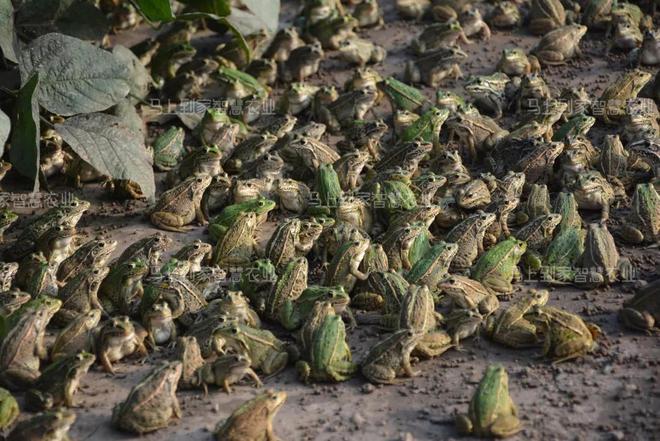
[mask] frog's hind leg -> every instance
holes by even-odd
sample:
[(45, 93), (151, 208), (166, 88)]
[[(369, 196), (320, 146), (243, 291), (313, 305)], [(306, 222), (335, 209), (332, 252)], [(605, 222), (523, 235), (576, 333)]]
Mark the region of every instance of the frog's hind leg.
[(490, 431), (494, 437), (504, 438), (512, 436), (519, 432), (521, 428), (520, 420), (516, 416), (512, 415), (501, 415), (496, 418), (492, 425), (490, 427)]

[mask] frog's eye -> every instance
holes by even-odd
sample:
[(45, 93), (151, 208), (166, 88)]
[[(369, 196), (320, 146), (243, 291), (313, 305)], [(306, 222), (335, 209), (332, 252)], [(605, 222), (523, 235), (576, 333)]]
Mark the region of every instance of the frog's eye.
[(72, 201), (71, 204), (72, 207), (77, 207), (79, 205), (78, 201)]
[(134, 263), (129, 263), (128, 267), (132, 269), (136, 268), (136, 264)]
[(408, 337), (410, 337), (414, 336), (414, 332), (412, 330), (408, 330), (406, 334), (407, 334)]
[(238, 328), (234, 327), (232, 327), (231, 332), (233, 334), (237, 335), (239, 332)]

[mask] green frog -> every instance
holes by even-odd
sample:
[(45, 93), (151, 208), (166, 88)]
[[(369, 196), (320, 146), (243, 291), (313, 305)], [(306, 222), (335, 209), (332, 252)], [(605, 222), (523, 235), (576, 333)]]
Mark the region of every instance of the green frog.
[(438, 283), (446, 276), (451, 263), (459, 248), (457, 244), (440, 241), (431, 247), (412, 267), (406, 274), (406, 279), (409, 283), (419, 285), (425, 285), (430, 289), (432, 294), (437, 294)]
[(114, 426), (122, 430), (140, 435), (167, 427), (172, 419), (179, 419), (182, 415), (176, 393), (177, 385), (182, 373), (182, 363), (178, 361), (164, 362), (157, 366), (130, 391), (126, 399), (113, 408), (112, 417), (112, 422)]
[(411, 354), (423, 358), (431, 358), (440, 355), (452, 347), (452, 340), (448, 333), (438, 327), (438, 325), (442, 318), (442, 315), (436, 312), (433, 297), (429, 289), (426, 285), (415, 285), (411, 284), (402, 300), (398, 320), (398, 328), (412, 331), (422, 335)]
[(2, 243), (3, 239), (4, 232), (8, 229), (18, 220), (19, 216), (11, 210), (4, 208), (6, 209), (0, 210), (0, 243)]
[(257, 225), (257, 216), (255, 212), (248, 211), (240, 213), (234, 223), (229, 227), (216, 244), (213, 257), (212, 262), (222, 267), (234, 265), (243, 265), (249, 263), (253, 254), (255, 245), (255, 233)]
[(182, 128), (173, 126), (158, 136), (154, 141), (152, 145), (154, 166), (160, 171), (168, 171), (174, 168), (182, 157), (184, 153), (184, 145), (183, 143), (185, 134)]
[(419, 372), (413, 369), (411, 363), (411, 354), (423, 336), (410, 329), (400, 329), (380, 341), (374, 346), (370, 350), (361, 364), (361, 372), (370, 382), (388, 384), (394, 383), (396, 377), (404, 374), (409, 377), (417, 376)]
[(338, 382), (345, 381), (351, 378), (358, 366), (352, 362), (351, 350), (346, 340), (346, 333), (344, 324), (340, 316), (328, 313), (314, 334), (309, 350), (309, 359), (298, 361), (296, 366), (302, 380), (306, 382), (310, 380), (319, 381), (329, 381)]
[(620, 231), (621, 236), (629, 243), (638, 244), (646, 242), (652, 242), (657, 243), (660, 239), (660, 197), (652, 183), (642, 183), (637, 185), (631, 203), (631, 212), (627, 218), (628, 222), (621, 226)]
[(460, 433), (471, 434), (482, 437), (490, 437), (505, 438), (517, 434), (522, 428), (522, 424), (518, 416), (518, 411), (509, 394), (508, 376), (504, 367), (500, 365), (489, 365), (470, 402), (467, 415), (457, 415), (456, 420), (456, 426)]
[(523, 258), (525, 268), (535, 271), (541, 269), (542, 261), (541, 253), (546, 250), (553, 238), (555, 229), (561, 221), (561, 215), (552, 213), (551, 214), (540, 216), (525, 225), (516, 232), (516, 237), (527, 244), (527, 250)]
[(284, 267), (282, 272), (275, 285), (266, 298), (264, 312), (267, 317), (273, 320), (277, 319), (280, 315), (280, 309), (287, 300), (291, 301), (297, 299), (302, 293), (307, 286), (308, 260), (304, 257), (298, 257), (293, 259)]
[(59, 359), (47, 367), (42, 373), (38, 380), (32, 385), (32, 389), (27, 391), (25, 399), (27, 408), (34, 411), (40, 411), (60, 406), (75, 407), (75, 396), (81, 379), (87, 372), (96, 359), (93, 354), (83, 351), (71, 356), (64, 357)]
[(511, 283), (514, 278), (520, 278), (520, 272), (517, 265), (527, 248), (526, 243), (517, 239), (513, 236), (510, 237), (495, 245), (483, 254), (472, 268), (470, 274), (472, 278), (483, 283), (483, 284), (497, 293), (506, 294), (512, 292), (513, 288)]
[(226, 206), (220, 214), (212, 219), (209, 226), (209, 233), (211, 238), (216, 241), (221, 239), (227, 230), (234, 224), (236, 220), (242, 213), (251, 212), (256, 213), (258, 224), (261, 224), (266, 218), (269, 212), (275, 208), (276, 204), (274, 201), (259, 196), (258, 198), (249, 200), (236, 204)]
[(0, 262), (0, 292), (5, 292), (10, 290), (13, 284), (16, 275), (19, 269), (19, 264), (14, 262)]
[(184, 156), (178, 164), (176, 168), (172, 169), (167, 175), (166, 182), (168, 186), (172, 187), (189, 178), (201, 176), (215, 176), (223, 172), (221, 161), (223, 154), (217, 146), (206, 146), (192, 151)]
[(389, 101), (393, 110), (406, 110), (412, 112), (418, 111), (427, 105), (428, 100), (424, 94), (418, 89), (412, 86), (398, 80), (393, 77), (387, 77), (378, 83), (379, 90), (383, 92)]
[(434, 148), (439, 149), (440, 145), (439, 135), (443, 125), (449, 116), (450, 112), (446, 109), (440, 109), (433, 107), (425, 112), (414, 122), (403, 131), (399, 137), (399, 142), (410, 142), (416, 140), (433, 143)]
[(211, 183), (211, 176), (206, 175), (188, 178), (173, 188), (163, 193), (150, 214), (151, 222), (155, 225), (166, 230), (178, 232), (186, 232), (192, 228), (187, 225), (196, 219), (201, 224), (207, 223), (201, 209), (201, 199), (206, 189)]
[(484, 253), (484, 248), (483, 241), (486, 230), (495, 222), (496, 218), (495, 214), (478, 211), (461, 222), (450, 230), (445, 239), (447, 242), (454, 243), (458, 246), (458, 250), (451, 262), (450, 269), (453, 272), (463, 272), (470, 268), (477, 257)]
[(544, 281), (551, 283), (559, 283), (572, 282), (575, 278), (575, 268), (580, 258), (584, 252), (584, 246), (585, 234), (581, 227), (568, 226), (559, 232), (546, 248), (541, 269), (541, 273)]
[(220, 441), (242, 441), (273, 440), (277, 439), (274, 432), (273, 425), (273, 419), (286, 400), (287, 396), (286, 392), (277, 392), (273, 390), (269, 390), (245, 402), (233, 412), (227, 420), (217, 425), (214, 431), (215, 440)]
[(476, 107), (485, 112), (494, 115), (495, 119), (501, 118), (504, 110), (508, 104), (508, 92), (511, 80), (507, 74), (501, 72), (497, 72), (487, 76), (484, 75), (471, 77), (465, 84), (465, 89), (472, 98)]
[(329, 286), (309, 285), (301, 294), (297, 299), (285, 299), (279, 311), (279, 315), (278, 319), (281, 325), (286, 329), (291, 331), (300, 327), (309, 317), (315, 305), (321, 302), (328, 303), (334, 310), (338, 314), (344, 313), (349, 313), (348, 306), (351, 300), (343, 286)]
[(362, 239), (356, 238), (357, 240), (347, 242), (340, 246), (329, 265), (326, 271), (323, 284), (327, 286), (333, 286), (338, 285), (344, 287), (346, 292), (350, 293), (355, 285), (356, 280), (366, 280), (368, 275), (359, 270), (359, 266), (367, 251), (370, 244), (370, 240), (366, 238)]
[(390, 268), (397, 270), (403, 269), (410, 270), (413, 266), (429, 248), (429, 231), (425, 224), (421, 222), (414, 222), (409, 224), (398, 225), (388, 229), (383, 238), (383, 247), (388, 257)]
[(204, 364), (198, 369), (195, 372), (192, 382), (192, 387), (203, 387), (206, 394), (207, 385), (210, 384), (223, 388), (227, 394), (232, 393), (231, 385), (236, 383), (249, 376), (257, 387), (261, 387), (262, 383), (259, 377), (250, 366), (252, 361), (245, 355), (241, 354), (226, 354)]
[(575, 283), (588, 288), (611, 284), (620, 279), (625, 279), (630, 276), (632, 270), (630, 260), (621, 258), (614, 240), (605, 223), (592, 223), (588, 226), (585, 244), (585, 249), (580, 259), (579, 266), (582, 270), (579, 279), (576, 275)]

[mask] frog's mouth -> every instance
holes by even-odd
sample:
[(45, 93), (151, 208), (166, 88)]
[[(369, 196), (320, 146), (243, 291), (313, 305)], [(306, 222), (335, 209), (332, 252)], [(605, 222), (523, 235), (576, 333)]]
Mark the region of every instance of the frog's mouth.
[(349, 299), (347, 298), (337, 298), (330, 301), (336, 313), (340, 313), (344, 312), (347, 308), (349, 303)]

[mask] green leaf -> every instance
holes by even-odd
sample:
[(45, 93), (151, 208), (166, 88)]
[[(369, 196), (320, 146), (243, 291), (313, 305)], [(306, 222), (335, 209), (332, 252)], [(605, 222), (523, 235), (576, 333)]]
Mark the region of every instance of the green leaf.
[(124, 46), (118, 44), (114, 46), (112, 53), (117, 57), (122, 64), (128, 67), (129, 71), (129, 76), (128, 81), (130, 89), (131, 101), (136, 102), (138, 98), (143, 99), (147, 96), (152, 80), (151, 76), (139, 59), (132, 51)]
[(175, 19), (169, 0), (135, 0), (134, 2), (142, 15), (150, 21), (154, 22), (157, 21), (171, 21)]
[(192, 11), (196, 11), (208, 13), (223, 17), (224, 16), (228, 16), (231, 12), (231, 5), (229, 0), (181, 0), (181, 2), (189, 7), (185, 10)]
[(31, 43), (26, 51), (22, 52), (19, 64), (22, 80), (26, 81), (33, 73), (38, 72), (40, 76), (38, 95), (39, 103), (50, 112), (64, 116), (105, 110), (118, 102), (129, 93), (129, 69), (110, 53), (76, 38), (55, 33), (51, 33), (38, 38)]
[(17, 62), (18, 60), (14, 47), (15, 40), (14, 19), (14, 12), (11, 0), (0, 0), (0, 48), (4, 57), (13, 62)]
[(153, 169), (141, 135), (124, 125), (121, 119), (116, 116), (99, 113), (75, 116), (55, 126), (56, 131), (61, 135), (63, 139), (82, 159), (90, 164), (100, 172), (116, 179), (126, 179), (134, 181), (139, 184), (143, 192), (148, 198), (153, 200), (155, 193), (155, 187)]
[(35, 74), (28, 80), (18, 93), (16, 115), (12, 136), (10, 154), (10, 161), (15, 169), (22, 175), (32, 180), (34, 184), (33, 189), (35, 192), (39, 190), (39, 183), (38, 176), (40, 157), (39, 143), (40, 133), (39, 106), (37, 100), (37, 90), (39, 82), (39, 75)]
[(11, 128), (11, 123), (9, 117), (0, 109), (0, 157), (4, 156), (4, 150), (5, 144), (9, 136)]

